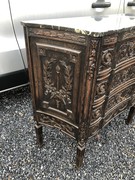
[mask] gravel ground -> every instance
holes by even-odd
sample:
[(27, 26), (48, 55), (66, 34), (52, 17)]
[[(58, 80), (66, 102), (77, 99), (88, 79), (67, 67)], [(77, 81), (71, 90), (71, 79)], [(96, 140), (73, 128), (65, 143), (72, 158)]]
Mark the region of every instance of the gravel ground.
[(86, 150), (84, 166), (79, 171), (75, 170), (74, 165), (76, 150), (76, 141), (72, 139), (55, 129), (44, 127), (44, 146), (40, 149), (36, 144), (36, 140), (32, 112), (31, 98), (30, 96), (29, 87), (23, 88), (0, 94), (0, 180), (134, 180), (135, 178), (135, 122), (128, 126), (126, 125), (124, 120), (127, 116), (127, 111), (122, 114), (111, 122), (111, 124), (101, 130), (101, 137), (100, 141), (93, 138), (89, 139)]

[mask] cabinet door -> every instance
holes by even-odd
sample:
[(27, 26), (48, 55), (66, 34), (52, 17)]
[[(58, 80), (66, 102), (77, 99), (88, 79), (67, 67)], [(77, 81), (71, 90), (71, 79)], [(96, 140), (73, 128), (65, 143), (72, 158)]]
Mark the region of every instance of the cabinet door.
[(47, 43), (49, 42), (43, 42), (43, 40), (32, 40), (31, 42), (32, 52), (31, 51), (32, 55), (33, 70), (35, 89), (36, 109), (43, 110), (46, 114), (51, 115), (58, 116), (62, 118), (64, 117), (73, 122), (75, 121), (75, 115), (77, 110), (77, 106), (79, 90), (80, 72), (80, 68), (82, 53), (80, 49), (75, 49), (70, 47), (70, 48), (65, 45), (66, 47), (56, 44), (55, 46), (55, 42)]

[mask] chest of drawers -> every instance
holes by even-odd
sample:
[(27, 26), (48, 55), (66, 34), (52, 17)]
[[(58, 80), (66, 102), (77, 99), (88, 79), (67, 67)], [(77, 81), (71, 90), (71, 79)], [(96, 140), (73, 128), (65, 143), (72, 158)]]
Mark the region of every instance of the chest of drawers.
[[(82, 166), (85, 147), (88, 137), (91, 137), (97, 134), (99, 130), (108, 124), (111, 120), (114, 117), (129, 107), (130, 109), (129, 115), (126, 121), (127, 124), (131, 122), (134, 114), (135, 94), (135, 28), (133, 27), (122, 28), (104, 31), (95, 33), (90, 31), (88, 27), (84, 30), (83, 24), (89, 20), (89, 17), (84, 17), (82, 18), (60, 19), (55, 20), (23, 22), (26, 45), (28, 61), (29, 73), (31, 87), (33, 107), (36, 133), (38, 142), (41, 146), (43, 141), (42, 132), (42, 126), (46, 125), (60, 129), (60, 130), (73, 138), (77, 140), (77, 154), (76, 163), (77, 167)], [(81, 22), (77, 27), (83, 26), (80, 28), (74, 28), (76, 22)]]

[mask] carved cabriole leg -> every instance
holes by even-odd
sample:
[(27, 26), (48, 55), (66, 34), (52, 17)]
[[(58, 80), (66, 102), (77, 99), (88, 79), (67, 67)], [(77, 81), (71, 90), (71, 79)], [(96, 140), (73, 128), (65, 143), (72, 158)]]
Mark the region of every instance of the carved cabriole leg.
[(135, 114), (135, 106), (132, 106), (130, 109), (128, 116), (128, 117), (125, 122), (126, 122), (127, 125), (131, 123), (132, 123), (133, 119), (133, 117)]
[(43, 144), (43, 140), (42, 129), (42, 125), (35, 125), (36, 136), (37, 140), (37, 144), (41, 147)]

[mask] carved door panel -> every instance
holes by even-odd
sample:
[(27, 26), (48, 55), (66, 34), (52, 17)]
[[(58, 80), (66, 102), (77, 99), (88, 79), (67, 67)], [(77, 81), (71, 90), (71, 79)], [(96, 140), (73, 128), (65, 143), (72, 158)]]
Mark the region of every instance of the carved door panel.
[(32, 53), (32, 57), (34, 73), (35, 84), (36, 94), (35, 92), (37, 102), (36, 103), (36, 109), (42, 110), (47, 114), (56, 116), (60, 118), (66, 118), (64, 119), (70, 121), (75, 124), (75, 116), (77, 108), (78, 97), (79, 89), (80, 69), (81, 53), (82, 55), (81, 50), (76, 50), (69, 48), (64, 47), (61, 45), (54, 45), (54, 43), (43, 42), (37, 41), (39, 42), (32, 42), (33, 49)]

